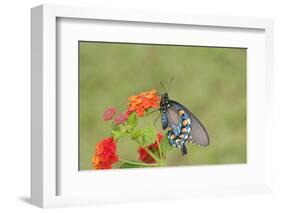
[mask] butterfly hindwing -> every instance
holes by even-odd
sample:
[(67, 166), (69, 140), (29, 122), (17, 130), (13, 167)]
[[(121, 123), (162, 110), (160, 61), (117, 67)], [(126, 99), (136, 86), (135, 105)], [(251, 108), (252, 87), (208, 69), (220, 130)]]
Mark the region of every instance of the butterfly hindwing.
[(191, 126), (191, 134), (192, 140), (191, 138), (192, 143), (194, 143), (203, 146), (208, 146), (209, 144), (209, 137), (207, 131), (203, 125), (197, 117), (189, 110), (185, 107), (183, 106), (179, 103), (175, 101), (170, 100), (169, 103), (171, 105), (168, 109), (167, 112), (167, 116), (169, 124), (170, 125), (171, 123), (171, 126), (175, 125), (175, 122), (178, 118), (179, 120), (179, 115), (175, 116), (175, 113), (171, 113), (171, 112), (175, 112), (176, 109), (182, 109), (187, 115), (190, 120)]

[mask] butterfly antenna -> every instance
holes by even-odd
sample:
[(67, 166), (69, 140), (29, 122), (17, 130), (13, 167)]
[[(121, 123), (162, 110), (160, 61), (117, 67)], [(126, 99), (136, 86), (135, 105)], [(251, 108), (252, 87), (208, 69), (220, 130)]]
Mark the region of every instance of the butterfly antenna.
[(160, 83), (165, 92), (167, 92), (166, 87), (165, 89), (164, 85), (162, 81)]
[(168, 88), (168, 92), (170, 89), (171, 85), (173, 81), (173, 76), (170, 80), (169, 87)]

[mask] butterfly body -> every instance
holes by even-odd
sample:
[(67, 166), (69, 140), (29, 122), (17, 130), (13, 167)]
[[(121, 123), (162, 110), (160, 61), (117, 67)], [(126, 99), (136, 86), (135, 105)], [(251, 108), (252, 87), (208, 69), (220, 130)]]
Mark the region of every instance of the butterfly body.
[(195, 117), (193, 113), (176, 101), (170, 100), (167, 93), (164, 93), (161, 98), (160, 105), (161, 117), (161, 121), (163, 130), (168, 129), (167, 135), (169, 144), (175, 147), (180, 148), (183, 155), (187, 155), (186, 143), (193, 143), (198, 145), (207, 146), (209, 145), (209, 137), (207, 132), (205, 128), (199, 120), (199, 119)]

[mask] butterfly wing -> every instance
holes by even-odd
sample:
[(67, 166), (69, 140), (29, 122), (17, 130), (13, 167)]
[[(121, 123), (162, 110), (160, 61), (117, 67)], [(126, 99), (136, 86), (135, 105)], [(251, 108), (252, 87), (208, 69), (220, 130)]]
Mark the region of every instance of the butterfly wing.
[(178, 107), (174, 104), (170, 104), (170, 106), (167, 110), (166, 112), (167, 116), (167, 120), (169, 125), (172, 129), (175, 136), (176, 137), (180, 135), (182, 124), (181, 120), (181, 116), (178, 113)]
[(164, 112), (166, 116), (169, 128), (167, 134), (170, 146), (171, 145), (177, 147), (181, 149), (182, 155), (186, 155), (187, 154), (187, 150), (185, 144), (186, 142), (191, 141), (191, 131), (190, 120), (188, 116), (178, 105), (169, 102), (169, 106)]
[(171, 114), (171, 120), (168, 115), (168, 121), (169, 123), (172, 122), (172, 125), (175, 118), (170, 112), (170, 111), (174, 111), (175, 108), (179, 108), (183, 109), (190, 119), (191, 123), (191, 132), (192, 142), (198, 145), (204, 146), (208, 146), (209, 144), (209, 137), (208, 133), (206, 129), (197, 117), (189, 110), (185, 107), (178, 103), (178, 102), (170, 100), (171, 110), (167, 110), (167, 115)]

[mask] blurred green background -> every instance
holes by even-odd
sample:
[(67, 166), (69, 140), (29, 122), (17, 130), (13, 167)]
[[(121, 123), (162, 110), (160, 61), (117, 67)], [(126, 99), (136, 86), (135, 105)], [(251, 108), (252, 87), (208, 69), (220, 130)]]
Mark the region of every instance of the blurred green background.
[[(79, 170), (88, 170), (92, 168), (91, 161), (96, 143), (109, 136), (111, 131), (110, 122), (103, 122), (102, 115), (105, 109), (112, 106), (121, 111), (126, 110), (128, 97), (137, 93), (155, 88), (159, 93), (163, 93), (160, 84), (160, 80), (167, 86), (172, 76), (174, 80), (169, 93), (170, 98), (179, 102), (191, 110), (202, 122), (208, 131), (210, 138), (210, 147), (204, 147), (188, 144), (188, 156), (182, 157), (179, 149), (174, 149), (167, 154), (167, 166), (186, 165), (194, 165), (240, 163), (246, 163), (246, 49), (238, 48), (225, 48), (157, 45), (129, 44), (84, 42), (79, 42), (80, 107)], [(137, 145), (133, 142), (120, 140), (117, 147), (119, 155), (124, 159), (137, 160)], [(158, 113), (154, 113), (141, 119), (140, 126), (151, 125)], [(160, 119), (155, 126), (161, 131)]]

